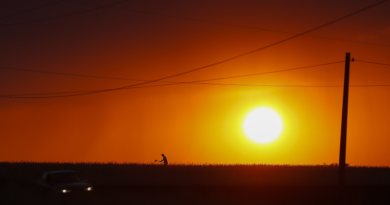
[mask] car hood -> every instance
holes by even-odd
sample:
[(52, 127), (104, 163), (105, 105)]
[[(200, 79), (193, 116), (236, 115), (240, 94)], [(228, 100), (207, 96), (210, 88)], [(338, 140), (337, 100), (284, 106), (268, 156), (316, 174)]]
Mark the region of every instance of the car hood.
[(92, 187), (89, 183), (83, 182), (74, 182), (70, 183), (63, 183), (55, 184), (54, 187), (58, 189), (73, 189), (77, 188), (75, 189), (83, 188)]

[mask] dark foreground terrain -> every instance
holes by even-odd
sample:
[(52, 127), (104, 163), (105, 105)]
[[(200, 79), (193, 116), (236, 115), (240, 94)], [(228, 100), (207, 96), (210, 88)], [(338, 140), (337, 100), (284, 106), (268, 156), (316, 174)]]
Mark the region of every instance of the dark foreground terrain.
[[(82, 163), (78, 164), (64, 163), (0, 163), (0, 204), (112, 204), (266, 204), (390, 204), (390, 168), (347, 167), (347, 186), (343, 189), (336, 186), (337, 178), (337, 166), (299, 166), (277, 165), (175, 165), (166, 167), (155, 165)], [(34, 183), (44, 171), (61, 170), (66, 169), (76, 171), (94, 185), (94, 192), (80, 194), (54, 194), (38, 188)]]

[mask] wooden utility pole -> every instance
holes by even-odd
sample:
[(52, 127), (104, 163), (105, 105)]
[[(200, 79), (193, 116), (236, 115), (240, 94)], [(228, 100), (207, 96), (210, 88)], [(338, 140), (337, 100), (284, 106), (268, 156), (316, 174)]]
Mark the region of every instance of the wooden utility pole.
[(345, 184), (345, 178), (346, 156), (346, 148), (347, 126), (348, 104), (349, 83), (350, 63), (350, 53), (346, 53), (345, 68), (344, 82), (343, 97), (342, 116), (341, 133), (340, 145), (339, 166), (339, 177), (338, 182), (341, 187)]

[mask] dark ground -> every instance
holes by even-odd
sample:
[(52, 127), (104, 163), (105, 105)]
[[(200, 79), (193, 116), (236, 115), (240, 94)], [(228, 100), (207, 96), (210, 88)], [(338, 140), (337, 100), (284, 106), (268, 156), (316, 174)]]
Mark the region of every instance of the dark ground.
[[(0, 205), (17, 204), (107, 204), (211, 204), (270, 204), (275, 205), (316, 204), (390, 204), (390, 185), (388, 184), (390, 172), (390, 168), (347, 167), (347, 185), (343, 190), (336, 186), (337, 178), (337, 167), (331, 166), (249, 165), (177, 165), (165, 167), (156, 165), (114, 164), (85, 164), (57, 163), (0, 163)], [(61, 170), (67, 169), (76, 170), (94, 186), (94, 192), (79, 194), (54, 194), (38, 187), (34, 183), (44, 171)]]
[(81, 205), (90, 204), (172, 204), (257, 204), (284, 205), (289, 204), (295, 205), (296, 204), (349, 204), (353, 205), (366, 204), (390, 204), (390, 187), (378, 186), (350, 186), (345, 188), (344, 192), (335, 186), (305, 187), (218, 187), (207, 186), (205, 187), (195, 186), (132, 186), (115, 186), (105, 185), (95, 186), (94, 192), (79, 194), (54, 194), (50, 192), (41, 190), (36, 187), (32, 184), (23, 184), (19, 187), (15, 187), (11, 190), (1, 190), (0, 199), (0, 204), (8, 205), (15, 204), (79, 204)]

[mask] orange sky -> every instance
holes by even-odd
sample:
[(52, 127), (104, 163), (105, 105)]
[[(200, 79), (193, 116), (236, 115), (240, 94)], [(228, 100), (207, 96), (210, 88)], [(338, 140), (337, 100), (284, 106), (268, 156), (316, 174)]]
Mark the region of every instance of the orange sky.
[[(41, 99), (26, 99), (0, 98), (0, 161), (85, 161), (152, 162), (164, 153), (170, 162), (185, 163), (260, 163), (317, 164), (338, 162), (341, 119), (342, 87), (324, 87), (318, 88), (192, 85), (169, 86), (123, 90), (76, 97)], [(47, 18), (93, 8), (91, 5), (63, 2), (36, 11), (0, 19), (0, 66), (5, 67), (88, 75), (151, 80), (171, 75), (218, 62), (276, 42), (293, 35), (145, 14), (106, 8), (82, 14), (46, 21), (10, 26), (1, 26), (7, 24)], [(354, 59), (390, 64), (390, 2), (311, 33), (310, 35), (372, 43), (377, 45), (340, 41), (303, 36), (258, 52), (215, 66), (168, 80), (177, 81), (190, 81), (279, 70), (339, 61), (343, 61), (348, 51)], [(293, 2), (285, 0), (271, 1), (227, 1), (222, 4), (218, 1), (132, 1), (114, 6), (120, 8), (274, 30), (297, 33), (305, 31), (377, 2), (372, 0), (320, 1), (299, 0)], [(389, 87), (351, 87), (350, 92), (347, 146), (347, 163), (354, 165), (390, 165), (390, 132), (387, 125), (390, 112)], [(65, 76), (0, 69), (0, 95), (107, 89), (129, 85), (137, 82)], [(214, 83), (292, 85), (343, 85), (344, 63), (332, 65), (257, 76), (216, 81)], [(242, 123), (245, 116), (252, 109), (263, 106), (271, 107), (281, 114), (285, 127), (282, 134), (274, 143), (263, 145), (253, 143), (243, 134)], [(352, 61), (350, 85), (390, 84), (390, 67)], [(0, 5), (0, 15), (5, 16), (52, 2), (55, 0), (26, 1), (18, 0)], [(97, 1), (77, 0), (81, 2), (105, 5), (113, 1), (103, 0)]]

